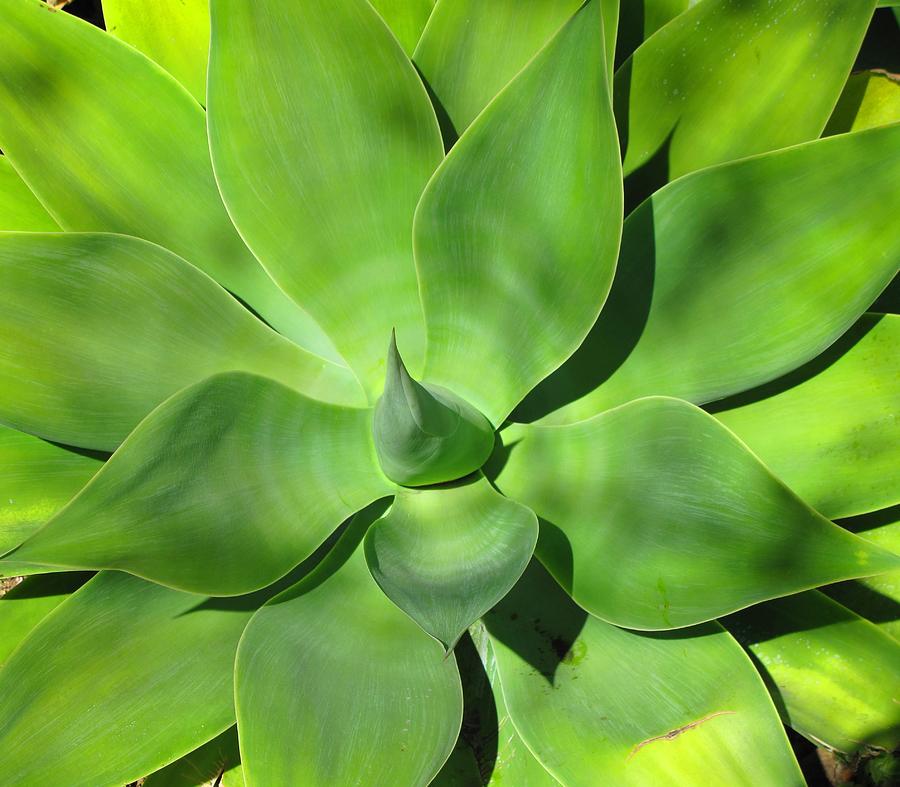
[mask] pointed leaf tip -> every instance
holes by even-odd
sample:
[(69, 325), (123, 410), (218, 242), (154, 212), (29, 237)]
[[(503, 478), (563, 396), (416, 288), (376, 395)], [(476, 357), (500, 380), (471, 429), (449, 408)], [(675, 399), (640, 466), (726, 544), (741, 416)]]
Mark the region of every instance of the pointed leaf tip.
[(375, 443), (380, 463), (386, 475), (396, 482), (406, 486), (421, 486), (458, 479), (481, 467), (493, 449), (493, 428), (487, 418), (469, 404), (446, 389), (420, 383), (411, 377), (404, 364), (397, 347), (395, 332), (392, 332), (388, 353), (384, 391), (376, 406), (374, 423)]

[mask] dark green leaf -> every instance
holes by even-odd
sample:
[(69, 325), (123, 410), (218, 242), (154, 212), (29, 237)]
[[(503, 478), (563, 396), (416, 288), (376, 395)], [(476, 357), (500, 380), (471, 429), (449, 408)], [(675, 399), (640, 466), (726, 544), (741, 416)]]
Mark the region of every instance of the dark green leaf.
[(731, 432), (698, 408), (676, 399), (652, 397), (627, 404), (582, 422), (566, 426), (513, 426), (502, 434), (508, 457), (497, 479), (498, 489), (529, 506), (543, 521), (537, 555), (579, 604), (596, 616), (622, 626), (651, 630), (675, 628), (702, 622), (758, 602), (841, 579), (875, 574), (900, 567), (900, 558), (841, 529), (809, 508), (766, 469)]

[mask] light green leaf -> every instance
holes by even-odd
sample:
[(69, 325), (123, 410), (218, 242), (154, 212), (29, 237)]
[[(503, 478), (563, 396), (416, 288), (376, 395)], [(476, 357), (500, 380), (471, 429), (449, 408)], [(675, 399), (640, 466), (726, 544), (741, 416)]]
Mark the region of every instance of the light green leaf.
[(767, 682), (785, 722), (816, 744), (851, 753), (875, 747), (893, 750), (900, 742), (900, 670), (900, 643), (821, 593), (811, 591), (753, 607), (724, 619), (722, 623), (750, 652)]
[(248, 303), (280, 332), (321, 354), (328, 342), (319, 328), (279, 290), (244, 245), (227, 216), (212, 173), (203, 110), (175, 80), (142, 55), (96, 27), (65, 13), (48, 13), (47, 5), (39, 0), (0, 0), (0, 12), (6, 24), (0, 61), (0, 147), (59, 225), (67, 231), (107, 231), (132, 235), (156, 242), (195, 264)]
[(209, 9), (207, 0), (154, 0), (147, 2), (132, 0), (101, 0), (106, 30), (113, 35), (140, 50), (174, 76), (201, 104), (205, 104), (206, 71), (210, 32)]
[(59, 227), (40, 203), (9, 162), (7, 156), (0, 156), (0, 231), (58, 231)]
[(69, 444), (111, 451), (151, 409), (180, 388), (218, 372), (240, 369), (271, 376), (313, 397), (354, 405), (364, 404), (362, 393), (348, 369), (302, 350), (255, 319), (211, 279), (164, 249), (141, 240), (115, 235), (63, 233), (29, 234), (0, 234), (0, 376), (0, 418), (15, 428)]
[(81, 489), (102, 466), (107, 456), (98, 453), (68, 448), (0, 425), (0, 555), (17, 546), (40, 527)]
[(762, 601), (841, 579), (863, 576), (900, 568), (900, 558), (841, 529), (808, 507), (777, 479), (726, 428), (700, 409), (676, 399), (652, 397), (627, 404), (577, 424), (565, 426), (513, 426), (502, 434), (507, 457), (496, 481), (499, 490), (529, 506), (543, 520), (537, 555), (578, 604), (600, 618), (629, 628), (657, 630), (696, 624)]
[(854, 74), (850, 76), (825, 130), (825, 135), (859, 131), (900, 121), (900, 76), (880, 69), (875, 69)]
[(243, 773), (240, 762), (237, 729), (233, 726), (215, 738), (189, 754), (147, 777), (143, 782), (143, 787), (207, 787), (214, 782), (215, 787), (244, 787)]
[[(833, 585), (824, 589), (826, 593), (848, 608), (874, 623), (883, 631), (896, 640), (900, 640), (900, 569), (879, 575)], [(843, 521), (843, 526), (882, 548), (900, 555), (900, 507), (896, 506), (885, 510)]]
[(844, 84), (872, 16), (876, 0), (816, 0), (705, 0), (674, 19), (644, 43), (618, 71), (615, 80), (616, 112), (624, 154), (624, 170), (626, 175), (654, 159), (664, 181), (706, 166), (815, 139), (821, 134)]
[(3, 777), (9, 784), (38, 785), (64, 784), (68, 787), (119, 787), (185, 754), (233, 724), (232, 665), (240, 636), (255, 607), (241, 600), (211, 599), (174, 591), (119, 572), (102, 572), (45, 618), (0, 670), (0, 760), (3, 764)]
[(424, 331), (411, 243), (413, 213), (424, 185), (442, 157), (441, 135), (426, 93), (411, 63), (371, 6), (363, 0), (294, 0), (233, 0), (227, 3), (212, 2), (212, 43), (209, 84), (209, 137), (217, 176), (225, 200), (244, 238), (280, 285), (319, 322), (362, 381), (373, 402), (383, 386), (385, 371), (384, 340), (395, 327), (402, 351), (414, 374), (420, 373), (424, 347)]
[(900, 256), (900, 225), (895, 219), (897, 194), (900, 189), (900, 124), (827, 139), (697, 172), (662, 189), (627, 218), (614, 286), (598, 322), (580, 351), (531, 398), (519, 417), (538, 417), (579, 397), (583, 398), (549, 417), (554, 422), (573, 422), (642, 395), (665, 394), (703, 403), (739, 392), (776, 378), (821, 353), (856, 321), (894, 276)]
[(428, 783), (440, 769), (455, 745), (462, 713), (462, 697), (455, 657), (444, 658), (442, 648), (396, 607), (381, 592), (368, 571), (360, 542), (372, 518), (383, 511), (383, 507), (357, 516), (335, 548), (314, 573), (264, 606), (253, 618), (240, 644), (235, 672), (236, 700), (245, 776), (248, 786), (291, 785), (306, 787), (363, 783), (373, 787)]
[(459, 136), (493, 98), (530, 60), (580, 7), (584, 0), (531, 0), (525, 5), (519, 0), (438, 0), (413, 57), (426, 83), (435, 96), (440, 110), (445, 112), (455, 134)]
[(655, 634), (625, 631), (588, 615), (572, 603), (538, 564), (532, 564), (516, 587), (486, 618), (497, 660), (504, 698), (520, 736), (552, 775), (569, 787), (609, 784), (624, 787), (654, 785), (744, 785), (748, 787), (798, 787), (805, 784), (771, 702), (751, 663), (734, 640), (715, 623), (684, 631)]
[(493, 427), (485, 417), (469, 404), (448, 390), (420, 384), (409, 375), (397, 350), (395, 338), (392, 334), (388, 355), (388, 364), (384, 391), (376, 405), (374, 417), (375, 448), (382, 468), (387, 476), (397, 483), (409, 486), (421, 486), (456, 480), (475, 471), (483, 465), (493, 451), (495, 440)]
[(313, 401), (269, 379), (239, 372), (215, 376), (179, 392), (144, 420), (82, 492), (52, 520), (5, 559), (78, 568), (117, 568), (184, 590), (229, 595), (248, 592), (276, 580), (309, 555), (346, 518), (374, 500), (392, 493), (392, 487), (379, 471), (372, 444), (370, 411), (349, 409)]
[(434, 7), (435, 0), (370, 0), (372, 5), (392, 31), (402, 46), (407, 55), (411, 56)]
[(425, 379), (462, 395), (498, 426), (524, 395), (577, 348), (597, 316), (613, 277), (622, 213), (620, 166), (605, 74), (600, 0), (591, 0), (470, 127), (445, 160), (426, 189), (415, 218), (415, 246), (429, 342)]
[(38, 624), (53, 610), (91, 577), (89, 573), (78, 572), (76, 573), (62, 573), (28, 577), (0, 597), (0, 668), (5, 663), (18, 646)]
[(810, 505), (829, 518), (843, 517), (882, 508), (900, 502), (900, 482), (895, 473), (900, 464), (900, 386), (900, 316), (868, 314), (823, 354), (781, 379), (715, 406), (715, 417), (740, 437), (770, 467), (775, 474)]
[(684, 0), (627, 0), (621, 4), (615, 62), (617, 67), (625, 60), (646, 40), (662, 26), (676, 17), (698, 0)]
[(437, 488), (417, 490), (405, 489), (399, 491), (389, 512), (371, 527), (365, 538), (365, 553), (373, 576), (387, 596), (450, 651), (467, 627), (500, 600), (516, 582), (532, 556), (538, 535), (538, 520), (528, 508), (501, 496), (480, 473), (476, 478)]

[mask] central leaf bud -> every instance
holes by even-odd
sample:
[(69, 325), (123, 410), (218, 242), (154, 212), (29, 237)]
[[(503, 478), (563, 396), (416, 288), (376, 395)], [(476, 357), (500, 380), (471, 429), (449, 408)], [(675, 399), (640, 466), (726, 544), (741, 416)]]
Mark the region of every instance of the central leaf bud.
[(447, 389), (434, 385), (419, 383), (410, 376), (398, 352), (393, 334), (388, 353), (387, 370), (384, 391), (375, 408), (374, 425), (375, 446), (383, 472), (393, 481), (404, 486), (424, 486), (458, 479), (481, 467), (492, 452), (494, 444), (494, 430), (487, 418), (471, 405)]

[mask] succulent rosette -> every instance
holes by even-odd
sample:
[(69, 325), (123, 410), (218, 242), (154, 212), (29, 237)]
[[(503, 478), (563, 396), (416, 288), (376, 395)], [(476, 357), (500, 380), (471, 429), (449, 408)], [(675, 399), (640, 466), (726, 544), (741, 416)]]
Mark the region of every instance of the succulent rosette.
[(896, 596), (899, 318), (882, 299), (900, 261), (900, 85), (876, 72), (848, 79), (876, 0), (713, 0), (643, 3), (486, 0), (216, 0), (104, 1), (106, 31), (33, 0), (0, 0), (0, 531), (0, 573), (27, 578), (0, 601), (0, 785), (120, 785), (147, 775), (146, 785), (449, 785), (802, 785), (784, 725), (837, 752), (860, 755), (896, 747), (900, 725), (895, 618), (869, 611)]

